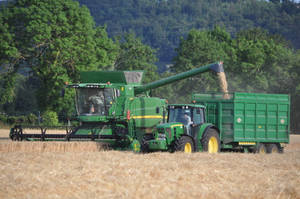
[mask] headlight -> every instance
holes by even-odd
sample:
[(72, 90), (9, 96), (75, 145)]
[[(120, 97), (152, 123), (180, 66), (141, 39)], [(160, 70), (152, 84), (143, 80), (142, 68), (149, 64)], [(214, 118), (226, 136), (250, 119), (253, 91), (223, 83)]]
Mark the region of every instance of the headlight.
[(166, 139), (166, 135), (161, 133), (158, 134), (158, 139)]

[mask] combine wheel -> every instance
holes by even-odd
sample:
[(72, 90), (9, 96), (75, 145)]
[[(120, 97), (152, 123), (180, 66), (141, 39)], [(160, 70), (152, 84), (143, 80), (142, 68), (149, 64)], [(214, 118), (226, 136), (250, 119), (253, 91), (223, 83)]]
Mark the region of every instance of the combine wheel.
[(154, 137), (152, 134), (145, 134), (143, 137), (141, 144), (141, 152), (144, 153), (148, 153), (149, 151), (149, 146), (148, 141), (155, 138)]
[(176, 141), (175, 146), (175, 151), (182, 151), (186, 153), (190, 153), (194, 152), (194, 144), (192, 138), (191, 138), (187, 136), (183, 136), (178, 140)]
[(280, 147), (276, 144), (268, 144), (266, 148), (268, 154), (269, 153), (280, 153), (282, 151), (281, 147)]
[(220, 140), (218, 132), (214, 129), (210, 128), (204, 135), (201, 142), (202, 142), (203, 150), (204, 151), (206, 151), (210, 153), (216, 153), (220, 152)]
[(266, 154), (267, 153), (267, 149), (265, 145), (266, 144), (261, 143), (259, 144), (258, 145), (256, 149), (256, 153), (262, 154)]

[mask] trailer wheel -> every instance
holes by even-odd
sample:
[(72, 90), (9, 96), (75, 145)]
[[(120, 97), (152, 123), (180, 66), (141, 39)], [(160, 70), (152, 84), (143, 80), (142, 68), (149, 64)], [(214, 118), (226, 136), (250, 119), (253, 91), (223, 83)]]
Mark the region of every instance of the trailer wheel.
[(267, 152), (267, 150), (265, 144), (261, 143), (259, 144), (258, 145), (256, 149), (256, 153), (262, 154), (266, 154)]
[(279, 152), (283, 150), (279, 148), (277, 144), (268, 144), (266, 148), (268, 154), (269, 153), (281, 153)]
[(194, 152), (194, 144), (192, 138), (191, 138), (187, 136), (182, 136), (180, 139), (175, 142), (175, 151), (182, 151), (186, 153), (190, 153)]
[(203, 147), (203, 151), (205, 151), (211, 153), (216, 153), (220, 152), (220, 140), (218, 132), (214, 129), (210, 128), (204, 135), (201, 141)]

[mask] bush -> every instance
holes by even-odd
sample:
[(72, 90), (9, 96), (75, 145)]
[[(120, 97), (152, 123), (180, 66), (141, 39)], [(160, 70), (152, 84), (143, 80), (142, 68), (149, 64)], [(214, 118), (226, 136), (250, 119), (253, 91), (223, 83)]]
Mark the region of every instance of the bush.
[(27, 116), (27, 120), (29, 124), (33, 125), (37, 122), (38, 118), (37, 116), (32, 113), (31, 113)]
[(57, 113), (53, 111), (47, 111), (43, 113), (42, 116), (43, 121), (43, 125), (52, 126), (57, 126), (59, 125)]
[(10, 126), (11, 125), (15, 124), (18, 120), (19, 119), (15, 116), (9, 116), (7, 120), (7, 122)]
[(27, 123), (27, 117), (25, 116), (17, 116), (16, 118), (16, 122), (22, 124)]
[(7, 123), (7, 116), (3, 115), (4, 114), (0, 114), (0, 121), (3, 123)]

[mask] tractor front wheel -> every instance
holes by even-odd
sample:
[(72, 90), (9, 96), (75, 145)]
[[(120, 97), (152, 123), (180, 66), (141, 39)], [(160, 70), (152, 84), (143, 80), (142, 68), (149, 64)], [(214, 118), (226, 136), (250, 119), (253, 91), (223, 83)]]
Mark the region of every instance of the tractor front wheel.
[(178, 140), (176, 141), (175, 146), (175, 151), (181, 151), (186, 153), (190, 153), (194, 152), (194, 144), (192, 138), (191, 138), (187, 136), (183, 136)]

